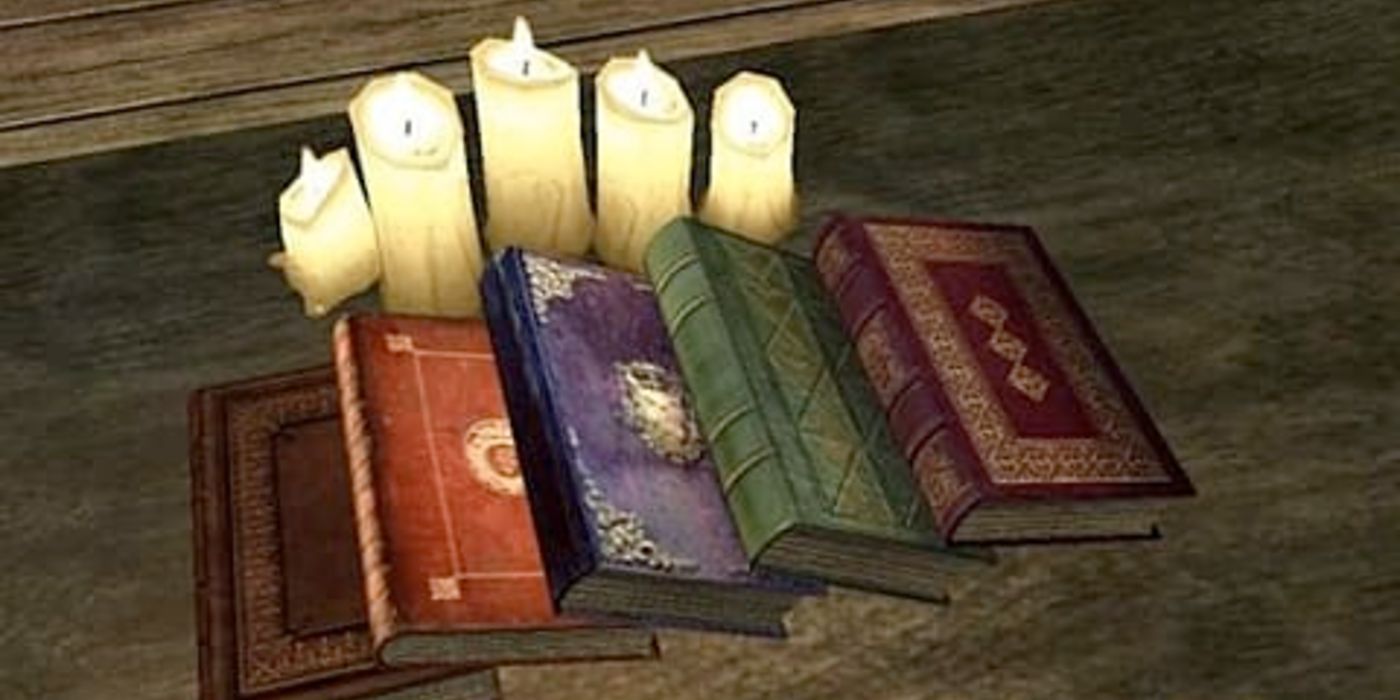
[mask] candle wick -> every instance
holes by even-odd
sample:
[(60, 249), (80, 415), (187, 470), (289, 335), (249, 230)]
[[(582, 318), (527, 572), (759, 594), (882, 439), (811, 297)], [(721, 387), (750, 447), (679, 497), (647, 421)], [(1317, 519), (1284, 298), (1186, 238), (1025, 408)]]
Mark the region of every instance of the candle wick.
[(756, 134), (758, 126), (758, 122), (755, 120), (751, 120), (751, 135)]
[(530, 61), (528, 58), (523, 61), (522, 68), (522, 73), (524, 77), (529, 77), (530, 73)]
[(404, 130), (405, 136), (412, 136), (412, 120), (406, 120), (404, 124)]
[(649, 92), (644, 87), (640, 94), (640, 103), (643, 108), (647, 106)]

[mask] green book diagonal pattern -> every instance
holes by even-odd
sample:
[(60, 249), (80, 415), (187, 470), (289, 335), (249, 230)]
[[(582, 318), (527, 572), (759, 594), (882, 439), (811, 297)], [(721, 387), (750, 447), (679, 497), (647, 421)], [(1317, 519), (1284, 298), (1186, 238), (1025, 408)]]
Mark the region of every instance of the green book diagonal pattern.
[(797, 527), (839, 535), (853, 535), (916, 548), (944, 551), (910, 471), (892, 441), (878, 405), (809, 260), (718, 232), (690, 220), (681, 220), (660, 232), (649, 249), (646, 265), (695, 403), (697, 417), (709, 440), (741, 537), (752, 560), (787, 530)]
[(728, 236), (712, 238), (732, 273), (724, 276), (735, 283), (766, 361), (804, 453), (807, 470), (796, 470), (791, 478), (809, 478), (821, 499), (811, 506), (831, 519), (863, 524), (876, 529), (928, 529), (931, 520), (884, 425), (873, 396), (862, 395), (863, 381), (851, 347), (820, 287), (802, 282), (816, 282), (815, 271), (806, 259)]

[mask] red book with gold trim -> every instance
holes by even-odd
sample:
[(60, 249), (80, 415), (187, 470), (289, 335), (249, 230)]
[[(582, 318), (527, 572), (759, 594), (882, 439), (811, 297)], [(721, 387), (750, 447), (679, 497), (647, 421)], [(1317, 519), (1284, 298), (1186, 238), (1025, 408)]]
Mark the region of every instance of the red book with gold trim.
[(484, 322), (386, 316), (346, 316), (335, 327), (334, 348), (371, 634), (379, 658), (390, 665), (421, 663), (495, 663), (653, 657), (657, 650), (651, 631), (634, 626), (555, 614), (518, 463), (491, 345)]
[(944, 221), (857, 218), (838, 215), (828, 220), (813, 252), (821, 278), (834, 299), (899, 446), (912, 466), (940, 530), (953, 542), (1010, 542), (1156, 535), (1156, 518), (1167, 499), (1194, 494), (1192, 486), (1031, 228)]

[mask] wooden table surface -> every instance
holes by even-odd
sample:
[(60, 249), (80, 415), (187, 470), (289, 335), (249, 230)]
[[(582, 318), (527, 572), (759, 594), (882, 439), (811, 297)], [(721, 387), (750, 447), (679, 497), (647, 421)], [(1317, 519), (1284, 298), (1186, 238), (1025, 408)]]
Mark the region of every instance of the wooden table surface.
[[(702, 115), (711, 89), (739, 66), (782, 74), (799, 109), (798, 168), (810, 225), (821, 209), (955, 216), (1035, 224), (1202, 492), (1166, 519), (1161, 543), (1008, 550), (997, 567), (959, 581), (948, 609), (841, 591), (797, 609), (786, 643), (667, 632), (660, 663), (518, 668), (502, 673), (508, 698), (1092, 699), (1149, 698), (1391, 698), (1400, 694), (1400, 87), (1400, 4), (1390, 0), (1245, 2), (1084, 0), (677, 63)], [(295, 172), (298, 146), (349, 143), (343, 118), (322, 119), (0, 171), (0, 637), (0, 698), (89, 699), (193, 698), (195, 682), (184, 398), (196, 386), (326, 361), (328, 324), (300, 318), (300, 305), (262, 261), (276, 245), (274, 196)]]

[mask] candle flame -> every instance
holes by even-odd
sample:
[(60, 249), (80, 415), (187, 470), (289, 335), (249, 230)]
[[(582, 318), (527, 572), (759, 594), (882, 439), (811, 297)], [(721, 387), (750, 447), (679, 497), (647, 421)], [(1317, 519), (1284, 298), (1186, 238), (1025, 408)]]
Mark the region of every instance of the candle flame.
[(327, 156), (323, 158), (317, 156), (310, 147), (304, 146), (300, 150), (301, 170), (296, 184), (298, 188), (295, 197), (312, 202), (317, 202), (324, 198), (339, 177), (340, 170), (335, 160)]
[(512, 46), (518, 51), (527, 51), (535, 47), (532, 32), (526, 19), (522, 16), (517, 16), (514, 20), (512, 39)]
[(657, 86), (657, 70), (646, 49), (640, 49), (635, 59), (633, 71), (639, 91), (639, 102), (641, 107), (647, 107), (652, 92)]
[(655, 70), (655, 65), (651, 60), (647, 50), (644, 48), (639, 50), (635, 60), (635, 67), (638, 72), (645, 75), (650, 76), (650, 72)]

